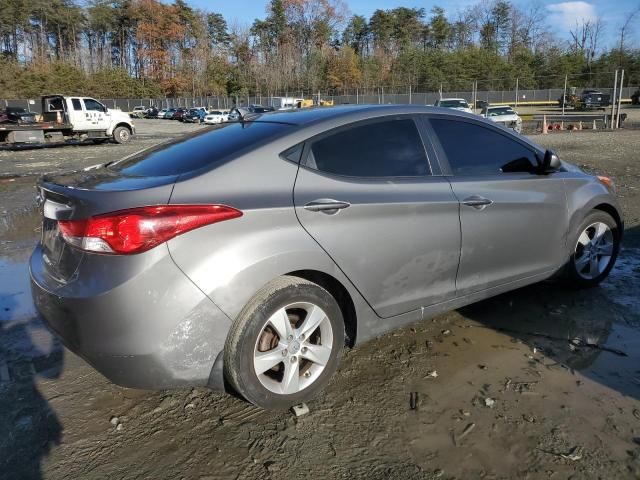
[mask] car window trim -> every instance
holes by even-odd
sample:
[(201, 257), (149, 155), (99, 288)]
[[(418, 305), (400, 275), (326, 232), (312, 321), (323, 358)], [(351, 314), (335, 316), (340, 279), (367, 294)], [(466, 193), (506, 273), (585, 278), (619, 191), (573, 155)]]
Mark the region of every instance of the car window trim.
[[(458, 175), (454, 174), (449, 163), (448, 157), (442, 148), (441, 143), (431, 123), (431, 119), (437, 119), (455, 121), (472, 124), (496, 133), (519, 144), (531, 152), (538, 162), (540, 161), (539, 152), (530, 145), (508, 132), (506, 132), (494, 125), (489, 125), (477, 120), (464, 117), (452, 117), (447, 115), (437, 114), (422, 114), (424, 124), (427, 132), (427, 136), (442, 170), (442, 175), (448, 177), (465, 178), (478, 176), (480, 175)], [(494, 174), (485, 176), (508, 176), (521, 175), (525, 172), (501, 172)], [(437, 138), (437, 143), (432, 140)], [(528, 172), (524, 174), (531, 176)]]
[[(426, 147), (424, 138), (421, 132), (420, 123), (417, 118), (416, 114), (391, 114), (362, 120), (358, 120), (335, 127), (315, 135), (304, 140), (304, 145), (299, 165), (307, 170), (333, 178), (378, 180), (401, 179), (421, 179), (435, 177), (429, 158), (429, 153)], [(316, 168), (310, 167), (307, 163), (312, 145), (317, 141), (345, 130), (359, 126), (393, 120), (404, 120), (411, 119), (415, 126), (422, 144), (427, 167), (429, 168), (430, 173), (426, 175), (374, 176), (367, 176), (345, 175), (322, 171)]]

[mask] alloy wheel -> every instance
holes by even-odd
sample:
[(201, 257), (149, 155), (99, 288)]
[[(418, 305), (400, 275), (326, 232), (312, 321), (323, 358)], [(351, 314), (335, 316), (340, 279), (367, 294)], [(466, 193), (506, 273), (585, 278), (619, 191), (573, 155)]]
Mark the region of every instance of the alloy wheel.
[(324, 311), (318, 306), (308, 302), (297, 302), (281, 308), (270, 317), (263, 327), (254, 347), (253, 361), (255, 373), (263, 387), (274, 393), (288, 395), (298, 393), (313, 384), (321, 374), (330, 359), (333, 345), (333, 331), (330, 320)]
[(606, 270), (611, 261), (614, 249), (614, 238), (613, 233), (609, 226), (602, 222), (596, 222), (586, 227), (579, 237), (575, 248), (574, 259), (574, 264), (577, 272), (580, 277), (589, 280), (596, 278)]

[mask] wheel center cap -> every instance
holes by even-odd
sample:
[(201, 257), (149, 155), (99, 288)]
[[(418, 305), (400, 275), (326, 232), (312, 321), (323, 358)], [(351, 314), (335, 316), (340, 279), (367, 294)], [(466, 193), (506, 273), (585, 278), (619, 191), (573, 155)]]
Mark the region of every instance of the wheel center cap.
[(289, 348), (290, 352), (295, 353), (297, 353), (300, 349), (300, 343), (296, 340), (294, 340), (289, 346)]

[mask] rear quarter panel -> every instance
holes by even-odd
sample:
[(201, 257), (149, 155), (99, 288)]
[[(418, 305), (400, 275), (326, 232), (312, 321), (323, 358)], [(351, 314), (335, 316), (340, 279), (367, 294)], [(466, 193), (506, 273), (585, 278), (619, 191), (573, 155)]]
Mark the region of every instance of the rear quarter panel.
[(170, 240), (168, 244), (171, 255), (178, 266), (215, 304), (234, 320), (258, 290), (277, 277), (298, 270), (316, 270), (332, 276), (346, 288), (354, 303), (358, 317), (358, 330), (367, 323), (373, 331), (379, 328), (379, 319), (334, 262), (304, 230), (298, 221), (293, 205), (293, 188), (299, 165), (279, 158), (279, 153), (295, 143), (277, 141), (223, 165), (210, 172), (176, 183), (170, 203), (211, 203), (228, 205), (243, 211), (242, 217), (200, 228)]

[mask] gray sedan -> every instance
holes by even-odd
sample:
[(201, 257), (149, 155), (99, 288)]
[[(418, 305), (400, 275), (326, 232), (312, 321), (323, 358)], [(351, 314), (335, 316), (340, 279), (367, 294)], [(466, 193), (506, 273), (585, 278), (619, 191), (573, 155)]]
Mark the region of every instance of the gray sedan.
[(361, 105), (259, 114), (244, 112), (239, 122), (219, 125), (96, 169), (43, 178), (37, 187), (43, 214), (43, 235), (30, 260), (34, 301), (43, 317), (69, 347), (115, 383), (131, 387), (164, 388), (200, 385), (233, 392), (264, 408), (284, 408), (312, 398), (326, 385), (338, 366), (342, 350), (395, 328), (554, 276), (575, 287), (594, 287), (608, 276), (618, 253), (623, 227), (611, 180), (585, 173), (502, 126), (474, 115), (430, 107)]

